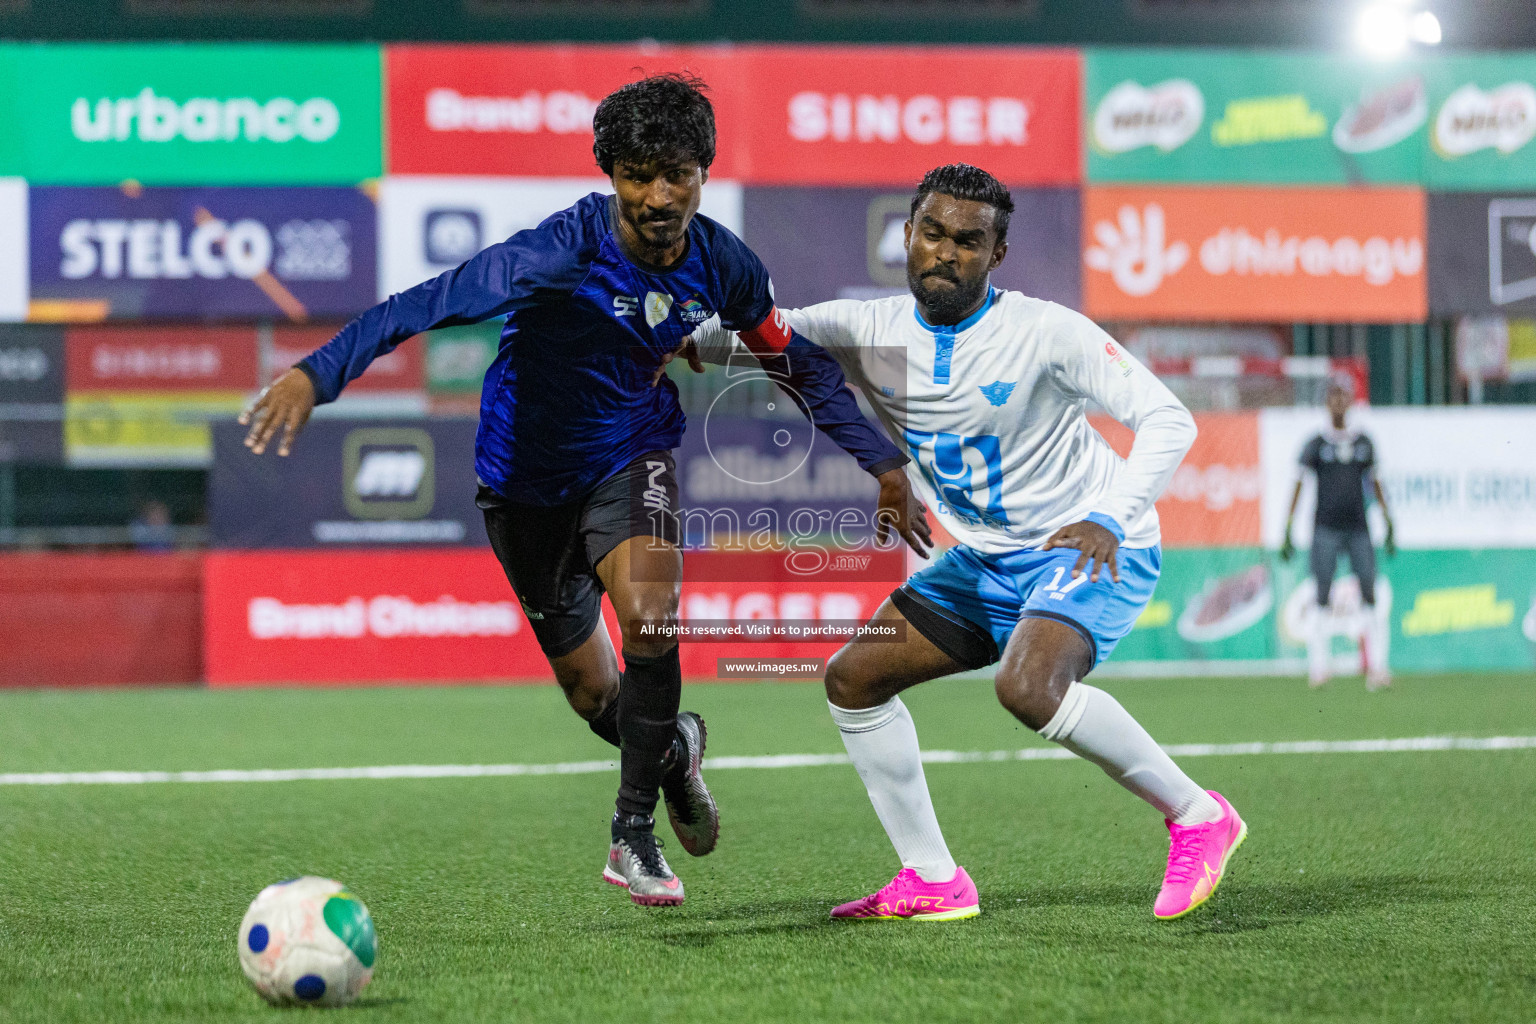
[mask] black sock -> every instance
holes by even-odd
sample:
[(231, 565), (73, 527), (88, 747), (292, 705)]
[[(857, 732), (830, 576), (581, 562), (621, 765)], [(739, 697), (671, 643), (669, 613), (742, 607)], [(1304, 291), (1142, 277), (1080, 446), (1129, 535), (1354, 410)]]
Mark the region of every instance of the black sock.
[(616, 747), (622, 746), (618, 726), (619, 699), (616, 692), (614, 696), (610, 701), (607, 706), (588, 722), (592, 732), (608, 743)]
[(663, 762), (677, 735), (676, 719), (681, 697), (681, 675), (678, 648), (674, 648), (659, 657), (645, 658), (627, 656), (618, 699), (618, 731), (622, 740), (620, 760), (621, 780), (616, 806), (618, 816), (651, 816), (659, 799), (659, 787), (663, 774)]

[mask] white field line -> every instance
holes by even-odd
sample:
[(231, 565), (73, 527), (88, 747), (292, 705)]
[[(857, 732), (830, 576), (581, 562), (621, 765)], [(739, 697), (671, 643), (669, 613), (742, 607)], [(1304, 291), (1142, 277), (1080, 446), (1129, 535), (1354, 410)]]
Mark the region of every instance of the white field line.
[[(188, 771), (129, 771), (0, 773), (0, 786), (47, 786), (88, 784), (129, 785), (161, 783), (278, 782), (302, 781), (464, 778), (594, 774), (614, 771), (616, 760), (540, 764), (408, 765), (331, 768)], [(1433, 736), (1411, 738), (1329, 741), (1254, 742), (1226, 744), (1181, 744), (1164, 747), (1175, 758), (1288, 754), (1341, 754), (1443, 751), (1491, 751), (1536, 749), (1536, 736), (1488, 737), (1478, 738)], [(1075, 759), (1076, 755), (1061, 747), (1038, 747), (1015, 750), (979, 751), (930, 750), (923, 753), (924, 762), (941, 764)], [(705, 760), (709, 770), (798, 768), (849, 764), (846, 754), (787, 754), (783, 755), (714, 757)]]

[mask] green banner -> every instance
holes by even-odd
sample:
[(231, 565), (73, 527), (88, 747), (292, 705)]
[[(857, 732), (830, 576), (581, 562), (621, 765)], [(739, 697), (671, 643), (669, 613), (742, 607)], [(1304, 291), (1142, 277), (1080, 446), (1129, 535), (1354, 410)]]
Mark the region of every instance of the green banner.
[(1430, 188), (1482, 190), (1536, 187), (1536, 53), (1452, 55), (1388, 62), (1353, 60), (1336, 55), (1208, 50), (1092, 50), (1085, 54), (1085, 139), (1089, 182), (1176, 182), (1301, 184), (1422, 184)]
[[(1536, 549), (1403, 551), (1390, 560), (1378, 553), (1378, 606), (1390, 621), (1390, 666), (1399, 672), (1529, 668), (1536, 663)], [(1181, 661), (1303, 659), (1316, 597), (1304, 553), (1287, 563), (1260, 548), (1166, 549), (1157, 592), (1130, 634), (1115, 649), (1113, 661)], [(1358, 586), (1342, 560), (1332, 593), (1333, 652), (1342, 657), (1358, 650), (1360, 602)]]
[(1090, 182), (1375, 183), (1417, 183), (1429, 100), (1418, 64), (1354, 61), (1335, 56), (1208, 50), (1092, 50), (1085, 52), (1087, 173)]
[(0, 41), (0, 177), (11, 176), (24, 176), (24, 168), (22, 160), (22, 139), (14, 124), (17, 97), (19, 92), (20, 66), (23, 47), (18, 44)]
[(0, 173), (20, 173), (36, 184), (113, 184), (131, 180), (147, 185), (270, 184), (353, 184), (382, 174), (380, 50), (375, 46), (182, 45), (64, 45), (24, 44), (0, 53), (0, 84), (9, 65), (17, 83), (0, 94), (0, 139), (17, 140), (12, 149), (0, 141)]
[(480, 394), (485, 373), (498, 352), (502, 320), (498, 319), (480, 324), (436, 330), (424, 335), (426, 347), (426, 373), (428, 390), (435, 395)]
[(1424, 185), (1433, 190), (1494, 190), (1536, 188), (1536, 53), (1451, 56), (1425, 65), (1431, 103), (1424, 161)]

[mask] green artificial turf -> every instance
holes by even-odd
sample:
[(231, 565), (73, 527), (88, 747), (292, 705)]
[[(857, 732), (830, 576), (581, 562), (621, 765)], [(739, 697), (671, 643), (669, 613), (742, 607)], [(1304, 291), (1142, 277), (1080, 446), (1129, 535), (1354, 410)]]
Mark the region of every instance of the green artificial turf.
[[(1084, 762), (1042, 761), (929, 765), (928, 778), (953, 852), (979, 882), (982, 917), (944, 925), (831, 924), (827, 909), (881, 885), (898, 867), (851, 766), (718, 771), (707, 776), (723, 807), (721, 848), (701, 861), (667, 847), (689, 897), (681, 909), (640, 909), (599, 880), (616, 777), (609, 774), (467, 779), (34, 787), (0, 786), (0, 1022), (278, 1020), (247, 987), (235, 961), (235, 929), (249, 899), (267, 882), (305, 872), (341, 878), (370, 905), (382, 947), (375, 981), (344, 1018), (374, 1021), (1216, 1021), (1523, 1021), (1536, 1016), (1536, 750), (1202, 757), (1184, 762), (1196, 779), (1227, 794), (1250, 822), (1251, 835), (1213, 903), (1182, 922), (1157, 923), (1150, 916), (1167, 842), (1156, 815)], [(610, 756), (549, 687), (212, 692), (190, 690), (0, 693), (0, 772), (186, 769), (576, 761)], [(1409, 678), (1375, 696), (1344, 680), (1318, 693), (1293, 680), (1105, 682), (1164, 743), (1536, 734), (1536, 679), (1526, 676)], [(841, 751), (816, 684), (688, 686), (684, 702), (707, 716), (713, 755)], [(979, 751), (1044, 745), (999, 710), (985, 681), (953, 681), (921, 687), (907, 696), (926, 747)]]

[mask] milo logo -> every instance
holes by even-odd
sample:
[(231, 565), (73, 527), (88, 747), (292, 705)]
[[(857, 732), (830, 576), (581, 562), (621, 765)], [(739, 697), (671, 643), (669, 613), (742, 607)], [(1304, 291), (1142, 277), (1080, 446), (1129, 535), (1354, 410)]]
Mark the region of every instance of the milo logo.
[(313, 143), (325, 142), (337, 134), (341, 118), (335, 102), (319, 96), (299, 102), (287, 97), (275, 97), (262, 102), (246, 97), (224, 99), (194, 98), (181, 102), (157, 94), (148, 85), (135, 96), (118, 98), (75, 98), (71, 107), (71, 130), (76, 139), (83, 142), (125, 141), (131, 139), (165, 144), (179, 138), (191, 142), (269, 141), (283, 144), (298, 139)]

